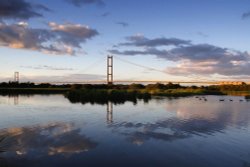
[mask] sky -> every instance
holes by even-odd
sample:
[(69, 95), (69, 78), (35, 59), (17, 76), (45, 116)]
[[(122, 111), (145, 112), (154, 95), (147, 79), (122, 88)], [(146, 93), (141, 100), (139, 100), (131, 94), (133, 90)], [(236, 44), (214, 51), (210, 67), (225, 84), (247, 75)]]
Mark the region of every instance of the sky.
[(190, 81), (215, 81), (219, 80), (242, 81), (250, 82), (250, 50), (249, 46), (250, 40), (250, 0), (52, 0), (0, 0), (0, 82), (13, 80), (15, 71), (20, 72), (20, 82), (47, 82), (81, 81), (90, 80), (106, 80), (106, 55), (114, 55), (114, 80)]

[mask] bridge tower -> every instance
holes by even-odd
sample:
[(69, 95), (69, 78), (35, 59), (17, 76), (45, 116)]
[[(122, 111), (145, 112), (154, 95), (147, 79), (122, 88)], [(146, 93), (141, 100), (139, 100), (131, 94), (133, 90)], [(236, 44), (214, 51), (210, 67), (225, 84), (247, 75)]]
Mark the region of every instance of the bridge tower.
[(19, 72), (15, 72), (14, 75), (14, 82), (17, 82), (18, 84), (19, 80)]
[(108, 56), (107, 59), (107, 84), (108, 84), (112, 85), (113, 83), (113, 56)]

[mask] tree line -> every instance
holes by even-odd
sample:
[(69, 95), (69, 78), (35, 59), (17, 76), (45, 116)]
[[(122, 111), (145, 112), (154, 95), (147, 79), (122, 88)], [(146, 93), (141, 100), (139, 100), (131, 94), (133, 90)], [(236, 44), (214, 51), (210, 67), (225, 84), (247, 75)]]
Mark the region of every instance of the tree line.
[(244, 83), (240, 85), (221, 85), (201, 86), (194, 86), (196, 85), (190, 86), (183, 86), (179, 84), (174, 84), (170, 82), (166, 84), (162, 84), (160, 83), (144, 85), (145, 84), (131, 84), (127, 85), (119, 84), (110, 85), (104, 84), (68, 84), (58, 85), (47, 83), (36, 84), (31, 82), (20, 83), (16, 82), (3, 82), (1, 83), (0, 84), (0, 88), (57, 88), (78, 89), (112, 89), (125, 90), (129, 89), (136, 90), (142, 89), (153, 90), (158, 90), (179, 89), (201, 89), (211, 91), (250, 91), (250, 85)]

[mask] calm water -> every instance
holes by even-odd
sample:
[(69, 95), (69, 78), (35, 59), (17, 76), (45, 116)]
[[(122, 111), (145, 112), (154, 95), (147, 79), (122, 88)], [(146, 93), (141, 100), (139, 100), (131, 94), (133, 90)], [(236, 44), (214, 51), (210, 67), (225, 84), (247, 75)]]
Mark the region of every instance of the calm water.
[(174, 99), (161, 98), (152, 100), (147, 103), (140, 101), (136, 104), (130, 102), (120, 105), (111, 105), (107, 106), (86, 104), (72, 104), (61, 95), (42, 96), (37, 95), (29, 97), (25, 96), (14, 97), (0, 96), (0, 151), (6, 151), (0, 154), (0, 167), (53, 167), (58, 166), (62, 167), (95, 166), (158, 167), (184, 167), (250, 167), (250, 102), (240, 102), (241, 97), (234, 97), (226, 96), (224, 102), (218, 101), (223, 97), (215, 96), (206, 96), (207, 101), (193, 97)]

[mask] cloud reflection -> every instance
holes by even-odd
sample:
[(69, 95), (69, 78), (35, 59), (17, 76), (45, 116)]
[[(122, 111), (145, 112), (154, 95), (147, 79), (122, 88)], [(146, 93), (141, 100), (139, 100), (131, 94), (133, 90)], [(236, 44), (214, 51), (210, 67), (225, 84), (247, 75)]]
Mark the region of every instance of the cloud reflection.
[(18, 156), (22, 158), (27, 159), (31, 157), (34, 158), (47, 158), (50, 156), (61, 155), (66, 156), (70, 156), (70, 155), (82, 153), (95, 148), (98, 144), (89, 138), (82, 134), (81, 133), (80, 129), (75, 128), (74, 124), (56, 123), (47, 125), (41, 125), (34, 127), (11, 128), (4, 130), (0, 132), (1, 135), (8, 136), (9, 142), (9, 147), (5, 155), (8, 158)]
[(145, 141), (152, 140), (158, 140), (170, 142), (180, 139), (190, 138), (191, 137), (200, 136), (204, 137), (218, 133), (225, 133), (228, 128), (241, 128), (248, 127), (250, 118), (249, 112), (245, 112), (248, 106), (246, 102), (246, 104), (237, 105), (237, 103), (228, 103), (227, 105), (212, 101), (212, 100), (216, 100), (211, 98), (210, 101), (204, 102), (197, 102), (197, 99), (193, 99), (188, 98), (188, 101), (185, 101), (185, 98), (182, 98), (166, 103), (166, 109), (168, 113), (174, 114), (168, 117), (160, 119), (154, 122), (143, 123), (139, 122), (136, 123), (132, 122), (125, 122), (113, 124), (108, 127), (113, 128), (113, 132), (118, 133), (127, 137), (127, 140), (134, 144), (138, 145), (142, 145)]

